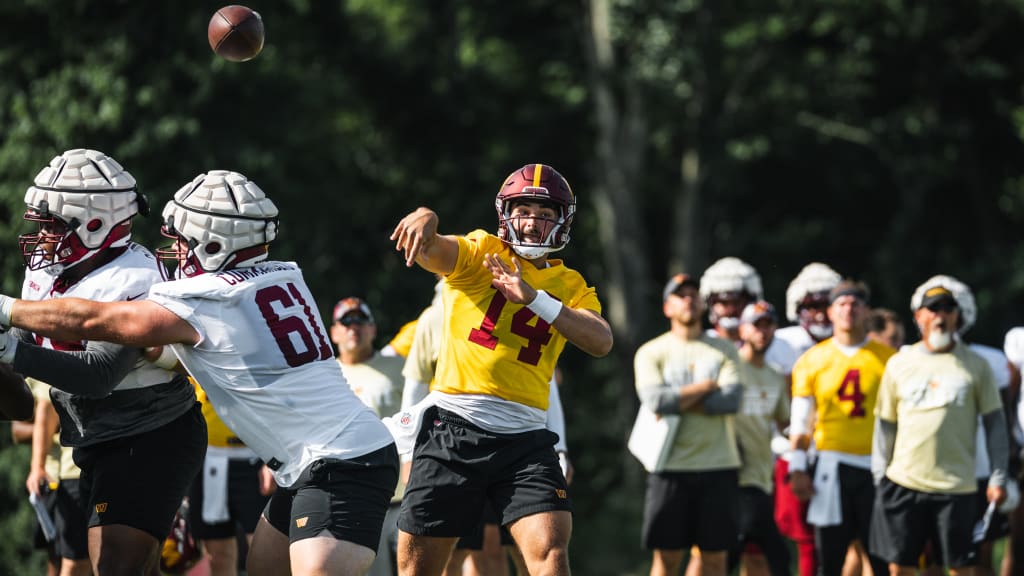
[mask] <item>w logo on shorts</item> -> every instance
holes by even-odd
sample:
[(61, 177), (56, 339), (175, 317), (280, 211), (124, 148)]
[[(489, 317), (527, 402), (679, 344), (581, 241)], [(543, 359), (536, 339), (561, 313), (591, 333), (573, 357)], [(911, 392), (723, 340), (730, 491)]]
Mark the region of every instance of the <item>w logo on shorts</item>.
[(308, 517), (304, 517), (296, 519), (296, 524), (297, 528), (303, 528), (307, 525), (308, 521)]
[(562, 489), (555, 489), (556, 495), (557, 495), (559, 499), (566, 499), (567, 497), (567, 491)]
[(99, 503), (95, 505), (95, 511), (97, 514), (101, 514), (106, 512), (107, 511), (108, 503), (104, 502), (105, 503)]

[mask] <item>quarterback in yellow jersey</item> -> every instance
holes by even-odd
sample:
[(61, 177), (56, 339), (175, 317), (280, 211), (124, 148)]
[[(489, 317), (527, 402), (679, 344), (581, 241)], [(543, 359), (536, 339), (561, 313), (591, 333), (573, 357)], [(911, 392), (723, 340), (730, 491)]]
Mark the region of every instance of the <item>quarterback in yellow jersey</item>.
[[(793, 452), (789, 462), (790, 484), (794, 494), (802, 500), (811, 499), (806, 521), (814, 527), (820, 572), (828, 576), (841, 574), (848, 546), (855, 541), (865, 544), (869, 541), (874, 491), (871, 469), (871, 457), (875, 402), (886, 363), (896, 351), (867, 337), (868, 290), (865, 284), (846, 280), (839, 283), (829, 293), (828, 315), (833, 327), (833, 336), (812, 347), (797, 360), (792, 373), (793, 400), (790, 433)], [(807, 452), (812, 436), (819, 453), (813, 483), (808, 473)], [(886, 563), (868, 550), (867, 555), (875, 574), (884, 574), (888, 568)]]
[(399, 522), (399, 571), (404, 574), (440, 574), (458, 536), (469, 531), (478, 521), (487, 497), (519, 546), (531, 574), (568, 575), (568, 546), (572, 525), (567, 489), (553, 446), (558, 436), (545, 429), (550, 379), (566, 341), (597, 357), (609, 353), (613, 337), (594, 290), (579, 273), (547, 255), (567, 245), (577, 202), (566, 180), (549, 165), (529, 164), (507, 176), (494, 201), (500, 219), (497, 236), (478, 230), (459, 237), (438, 234), (438, 214), (421, 207), (401, 220), (391, 236), (408, 263), (444, 276), (444, 327), (432, 396), (435, 405), (427, 411), (413, 454), (412, 470)]

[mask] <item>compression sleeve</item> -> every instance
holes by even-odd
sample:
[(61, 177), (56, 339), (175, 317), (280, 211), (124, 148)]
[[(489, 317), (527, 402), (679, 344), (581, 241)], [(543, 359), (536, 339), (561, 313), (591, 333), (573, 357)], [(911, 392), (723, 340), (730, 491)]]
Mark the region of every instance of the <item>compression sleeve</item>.
[(738, 412), (740, 407), (743, 393), (743, 387), (740, 383), (722, 388), (718, 388), (703, 398), (702, 402), (705, 414), (734, 414)]
[(872, 442), (873, 446), (871, 461), (871, 469), (875, 484), (878, 485), (884, 477), (888, 466), (892, 459), (897, 430), (897, 423), (876, 417)]
[(89, 341), (84, 351), (58, 351), (23, 342), (18, 348), (13, 365), (16, 371), (47, 383), (68, 393), (94, 398), (106, 397), (133, 368), (141, 355), (141, 349), (111, 343)]
[(991, 470), (989, 478), (989, 485), (1006, 487), (1009, 447), (1008, 436), (1004, 413), (1000, 407), (982, 416)]

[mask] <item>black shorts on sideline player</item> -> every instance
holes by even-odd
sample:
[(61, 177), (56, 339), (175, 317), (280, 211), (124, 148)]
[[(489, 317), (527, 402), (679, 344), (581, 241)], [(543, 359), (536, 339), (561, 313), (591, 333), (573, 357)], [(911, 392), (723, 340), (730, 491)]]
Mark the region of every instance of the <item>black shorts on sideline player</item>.
[(192, 481), (201, 468), (207, 445), (207, 427), (200, 410), (200, 405), (197, 401), (190, 409), (176, 419), (154, 430), (89, 446), (74, 448), (74, 462), (81, 468), (80, 485), (83, 500), (89, 517), (88, 526), (109, 525), (125, 525), (147, 532), (162, 543), (169, 533), (173, 519)]
[(276, 489), (262, 514), (274, 528), (288, 536), (291, 543), (318, 536), (327, 531), (335, 538), (377, 550), (386, 513), (398, 481), (399, 459), (394, 443), (370, 453), (347, 460), (333, 459), (318, 459), (305, 468), (291, 487)]
[(884, 477), (876, 490), (875, 508), (872, 517), (870, 550), (886, 561), (902, 566), (916, 566), (928, 538), (933, 538), (943, 553), (943, 565), (954, 568), (973, 565), (975, 561), (975, 548), (972, 541), (975, 499), (975, 494), (941, 494), (920, 492), (899, 485)]
[(264, 463), (257, 458), (228, 459), (227, 502), (228, 520), (214, 524), (209, 524), (204, 521), (202, 516), (205, 491), (202, 469), (195, 479), (189, 494), (190, 502), (188, 520), (194, 536), (198, 540), (235, 538), (238, 526), (246, 535), (254, 532), (260, 516), (270, 497), (260, 493), (260, 473)]
[(684, 550), (696, 544), (703, 552), (726, 551), (734, 547), (738, 536), (734, 507), (739, 495), (737, 470), (718, 470), (712, 471), (678, 472), (673, 471), (654, 473), (648, 475), (642, 531), (642, 544), (646, 549)]
[(498, 434), (486, 431), (449, 412), (433, 407), (425, 412), (414, 450), (410, 478), (403, 500), (398, 529), (411, 534), (438, 537), (457, 537), (470, 534), (480, 522), (485, 501), (490, 501), (497, 513), (501, 525), (507, 525), (527, 515), (553, 511), (571, 511), (567, 485), (554, 450), (557, 435), (545, 429), (513, 434)]

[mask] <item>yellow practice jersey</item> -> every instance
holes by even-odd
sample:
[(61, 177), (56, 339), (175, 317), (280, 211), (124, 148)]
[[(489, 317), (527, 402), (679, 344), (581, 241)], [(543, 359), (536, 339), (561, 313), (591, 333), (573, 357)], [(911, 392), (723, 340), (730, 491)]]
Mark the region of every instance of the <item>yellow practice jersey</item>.
[(413, 343), (415, 333), (418, 320), (418, 318), (408, 322), (401, 327), (399, 331), (388, 344), (395, 352), (399, 356), (404, 358), (408, 356)]
[[(515, 253), (496, 236), (477, 230), (458, 238), (459, 252), (455, 269), (446, 278), (442, 294), (445, 312), (442, 339), (433, 389), (450, 394), (486, 394), (540, 409), (547, 409), (549, 394), (548, 385), (566, 341), (564, 337), (525, 306), (509, 302), (492, 284), (492, 273), (482, 265), (485, 254), (494, 253), (510, 264)], [(524, 281), (537, 290), (544, 290), (569, 308), (590, 310), (600, 313), (601, 307), (594, 288), (587, 286), (581, 274), (564, 266), (561, 260), (549, 260), (547, 268), (539, 269), (518, 257)]]
[(189, 377), (189, 380), (194, 386), (197, 398), (201, 405), (202, 414), (207, 424), (208, 436), (208, 446), (227, 448), (228, 447), (241, 447), (245, 444), (227, 426), (219, 417), (216, 413), (205, 392), (199, 384), (193, 378)]
[(830, 338), (814, 346), (801, 356), (794, 366), (792, 374), (793, 396), (813, 397), (816, 409), (816, 423), (814, 429), (814, 439), (818, 449), (861, 455), (870, 455), (874, 423), (874, 414), (878, 391), (886, 363), (896, 351), (884, 345), (870, 340), (850, 356)]

